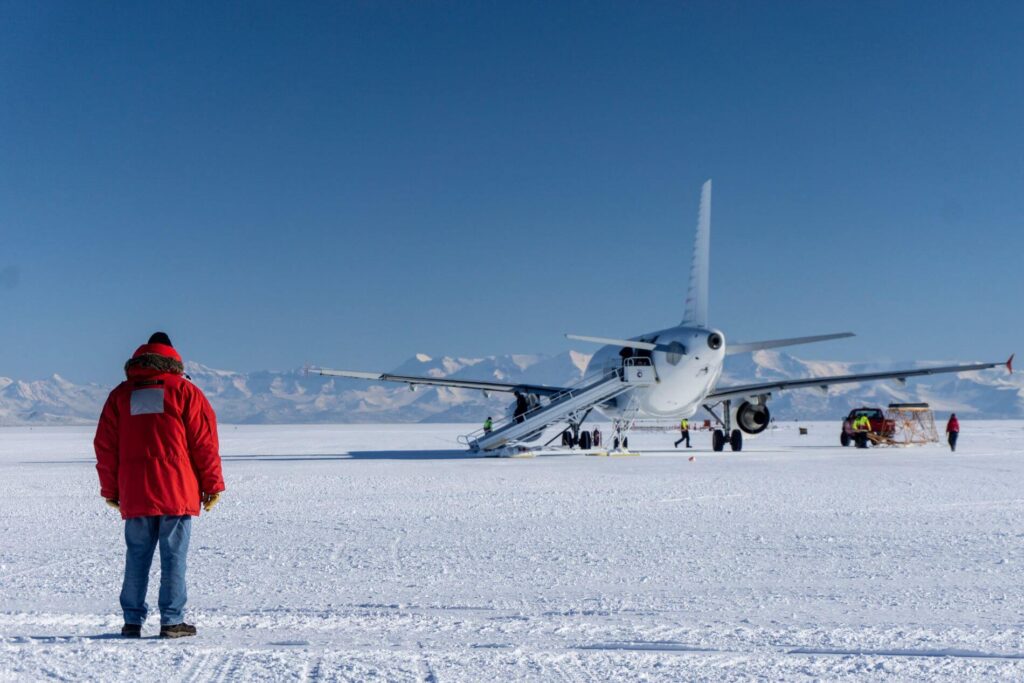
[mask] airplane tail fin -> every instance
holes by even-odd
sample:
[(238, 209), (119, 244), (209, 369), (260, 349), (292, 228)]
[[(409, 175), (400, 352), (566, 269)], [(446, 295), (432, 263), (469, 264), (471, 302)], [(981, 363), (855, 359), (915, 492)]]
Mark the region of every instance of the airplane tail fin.
[(697, 228), (695, 237), (684, 316), (682, 323), (706, 328), (708, 324), (708, 299), (711, 198), (712, 181), (709, 179), (703, 184)]

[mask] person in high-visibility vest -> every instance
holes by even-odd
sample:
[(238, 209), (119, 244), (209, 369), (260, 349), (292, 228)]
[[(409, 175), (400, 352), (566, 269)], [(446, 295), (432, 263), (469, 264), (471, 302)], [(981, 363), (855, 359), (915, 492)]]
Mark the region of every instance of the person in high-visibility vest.
[(687, 419), (683, 418), (680, 423), (681, 438), (674, 443), (674, 447), (678, 448), (678, 445), (685, 440), (687, 449), (691, 447), (689, 432), (689, 424)]
[(853, 429), (856, 435), (856, 443), (858, 448), (867, 448), (869, 439), (866, 434), (872, 431), (871, 421), (866, 415), (862, 414), (853, 422)]
[(870, 420), (867, 416), (862, 414), (854, 421), (853, 426), (854, 431), (871, 431), (872, 427), (871, 426)]
[(483, 428), (485, 433), (489, 433), (492, 431), (493, 425), (492, 419), (489, 415), (485, 420), (483, 424)]

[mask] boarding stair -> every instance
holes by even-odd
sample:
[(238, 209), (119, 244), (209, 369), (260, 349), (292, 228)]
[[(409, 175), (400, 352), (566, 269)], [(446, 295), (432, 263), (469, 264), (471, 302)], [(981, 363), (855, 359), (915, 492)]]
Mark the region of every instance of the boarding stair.
[(495, 424), (491, 431), (480, 430), (459, 437), (459, 441), (474, 451), (491, 451), (505, 447), (509, 447), (534, 435), (553, 424), (571, 421), (577, 416), (632, 389), (644, 389), (658, 381), (656, 371), (648, 357), (625, 358), (621, 367), (612, 369), (597, 378), (587, 378), (551, 397), (544, 403), (519, 416), (513, 416)]

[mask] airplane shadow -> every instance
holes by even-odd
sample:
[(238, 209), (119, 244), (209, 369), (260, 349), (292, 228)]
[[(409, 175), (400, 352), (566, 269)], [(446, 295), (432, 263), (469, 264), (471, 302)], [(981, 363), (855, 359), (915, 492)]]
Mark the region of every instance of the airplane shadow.
[(274, 455), (238, 455), (222, 456), (223, 461), (282, 461), (286, 462), (307, 461), (379, 460), (465, 460), (480, 459), (481, 456), (462, 450), (381, 450), (379, 451), (352, 451), (345, 453), (332, 454)]
[[(254, 461), (273, 462), (300, 462), (370, 460), (429, 461), (434, 460), (472, 460), (486, 457), (461, 450), (383, 450), (379, 451), (356, 451), (326, 454), (261, 454), (223, 455), (221, 461), (228, 462)], [(44, 465), (95, 464), (95, 460), (87, 459), (69, 459), (65, 460), (50, 460), (26, 461), (21, 464)]]

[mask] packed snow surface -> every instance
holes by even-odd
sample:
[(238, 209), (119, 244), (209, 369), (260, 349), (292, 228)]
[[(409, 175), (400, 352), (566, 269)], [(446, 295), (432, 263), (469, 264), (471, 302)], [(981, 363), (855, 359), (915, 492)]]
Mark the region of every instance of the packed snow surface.
[[(693, 451), (673, 451), (671, 432), (637, 432), (630, 438), (640, 457), (549, 456), (530, 459), (468, 459), (454, 439), (477, 425), (223, 427), (222, 436), (227, 492), (220, 506), (194, 523), (189, 573), (189, 613), (199, 637), (161, 642), (156, 614), (149, 618), (141, 641), (121, 641), (117, 600), (123, 566), (122, 522), (99, 498), (88, 428), (8, 428), (0, 432), (0, 679), (469, 681), (480, 680), (841, 680), (854, 679), (983, 680), (1024, 678), (1024, 422), (965, 422), (958, 454), (941, 445), (865, 451), (838, 447), (838, 423), (811, 423), (805, 437), (790, 423), (748, 442), (743, 453), (710, 453), (708, 433), (695, 433)], [(156, 565), (150, 587), (150, 605), (156, 606)]]

